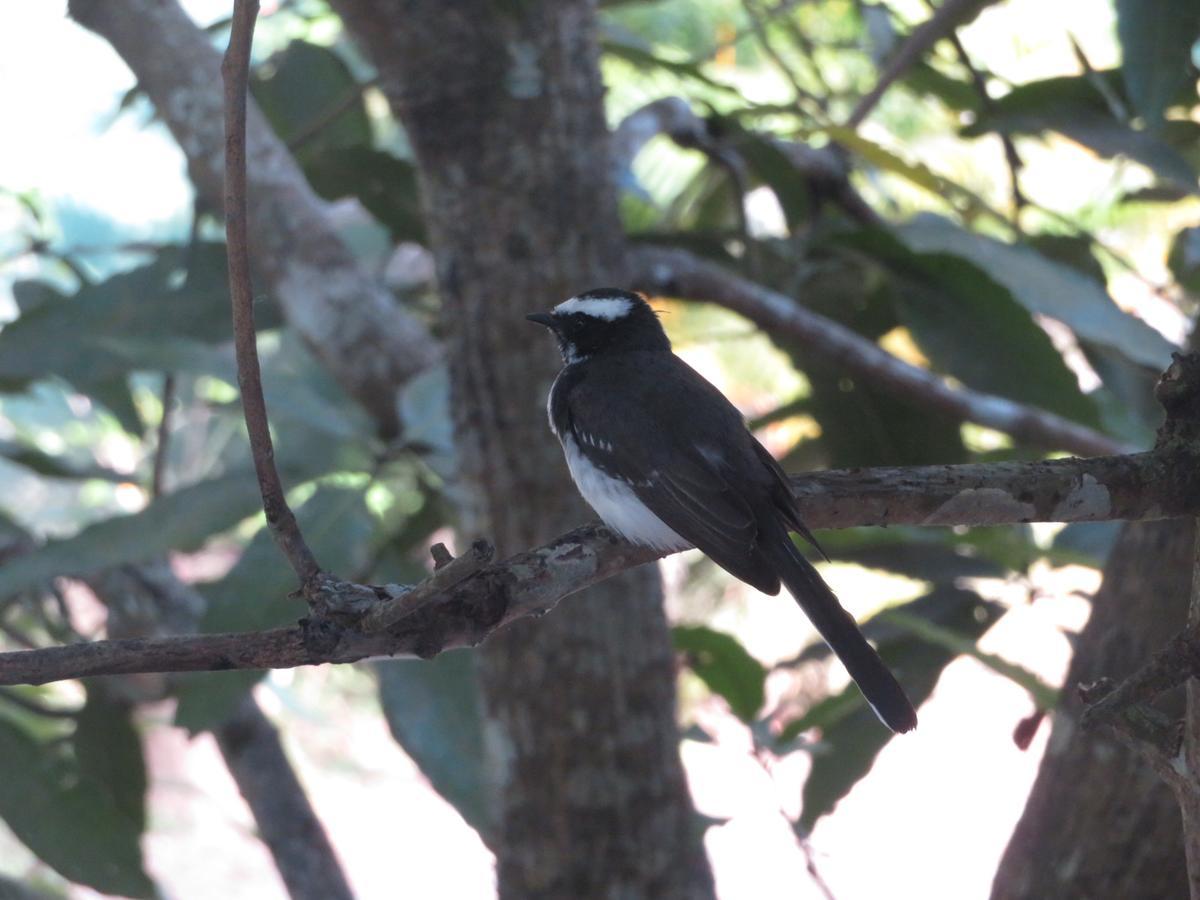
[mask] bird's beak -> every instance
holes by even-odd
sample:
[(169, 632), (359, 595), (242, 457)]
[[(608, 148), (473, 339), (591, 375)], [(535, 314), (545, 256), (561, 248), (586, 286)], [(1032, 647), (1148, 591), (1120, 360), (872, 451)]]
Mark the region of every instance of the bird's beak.
[(544, 326), (554, 330), (556, 325), (556, 321), (552, 315), (547, 313), (533, 313), (526, 316), (527, 320)]

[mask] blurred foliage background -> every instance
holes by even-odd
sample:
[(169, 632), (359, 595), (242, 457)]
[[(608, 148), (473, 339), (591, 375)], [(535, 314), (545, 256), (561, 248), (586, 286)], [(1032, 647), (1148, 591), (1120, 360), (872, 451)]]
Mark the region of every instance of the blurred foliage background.
[[(704, 127), (697, 141), (657, 135), (615, 174), (630, 239), (685, 247), (783, 292), (946, 379), (1051, 410), (1136, 447), (1149, 447), (1158, 418), (1150, 387), (1188, 330), (1200, 284), (1200, 104), (1196, 83), (1200, 8), (1191, 0), (995, 4), (911, 64), (857, 130), (842, 124), (932, 7), (916, 0), (630, 0), (600, 4), (610, 125), (663, 97), (681, 97)], [(149, 167), (138, 191), (158, 197), (154, 213), (132, 220), (120, 193), (75, 189), (74, 165), (102, 180), (119, 160), (89, 152), (107, 142), (138, 148), (169, 140), (140, 89), (124, 79), (80, 160), (40, 143), (36, 129), (10, 130), (9, 164), (0, 171), (0, 647), (12, 649), (112, 636), (255, 629), (294, 621), (293, 577), (265, 533), (235, 390), (220, 217), (192, 203), (178, 163)], [(26, 850), (0, 871), (56, 894), (82, 884), (102, 893), (150, 897), (156, 889), (143, 861), (147, 731), (177, 726), (198, 733), (221, 725), (260, 677), (222, 673), (0, 691), (0, 817)], [(412, 582), (424, 575), (428, 545), (452, 528), (454, 451), (444, 372), (429, 372), (403, 390), (400, 439), (384, 440), (284, 325), (270, 295), (257, 304), (265, 384), (281, 469), (307, 537), (325, 566), (360, 582)], [(757, 599), (697, 555), (670, 567), (684, 739), (709, 743), (735, 726), (765, 768), (798, 753), (812, 758), (801, 797), (780, 800), (800, 841), (865, 774), (888, 738), (854, 690), (825, 678), (826, 650), (799, 632), (763, 642)], [(366, 63), (322, 1), (286, 0), (264, 10), (257, 36), (253, 93), (361, 260), (437, 330), (438, 311), (409, 151)], [(1104, 524), (1059, 528), (849, 530), (820, 538), (832, 557), (866, 577), (854, 612), (919, 703), (952, 659), (969, 654), (1028, 691), (1034, 716), (1054, 706), (1055, 688), (1033, 672), (976, 647), (1011, 608), (983, 587), (991, 580), (1020, 585), (1035, 566), (1101, 566), (1115, 530)], [(678, 351), (726, 390), (788, 469), (1037, 458), (1003, 434), (946, 420), (842, 374), (717, 307), (656, 298)], [(320, 697), (301, 689), (309, 673), (270, 681), (283, 720), (308, 716), (335, 723), (344, 703), (366, 711), (376, 696), (396, 740), (468, 824), (486, 834), (489, 820), (478, 699), (469, 653), (452, 653), (433, 662), (384, 662), (326, 679)], [(194, 604), (167, 608), (104, 587), (113, 572), (132, 576), (164, 561), (197, 590)], [(225, 45), (227, 9), (197, 3), (215, 45)], [(60, 159), (61, 181), (28, 161), (44, 153)], [(7, 9), (8, 41), (19, 40), (25, 11)], [(38, 93), (8, 70), (5, 90)], [(67, 83), (90, 76), (82, 67), (57, 76)], [(0, 95), (0, 108), (36, 101)]]

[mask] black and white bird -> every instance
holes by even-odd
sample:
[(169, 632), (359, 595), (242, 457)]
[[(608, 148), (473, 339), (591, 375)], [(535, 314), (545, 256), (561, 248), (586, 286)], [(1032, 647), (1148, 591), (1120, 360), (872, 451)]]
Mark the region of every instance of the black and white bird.
[(575, 296), (546, 313), (533, 313), (526, 318), (549, 328), (556, 336), (564, 364), (552, 387), (548, 402), (549, 425), (561, 442), (572, 478), (582, 495), (608, 527), (631, 542), (669, 552), (696, 547), (731, 574), (766, 594), (777, 594), (782, 581), (849, 672), (881, 720), (896, 733), (916, 727), (916, 712), (894, 677), (812, 565), (792, 541), (789, 532), (796, 532), (817, 546), (800, 518), (784, 471), (747, 429), (741, 414), (715, 387), (674, 354), (654, 311), (641, 295), (617, 289), (598, 289)]

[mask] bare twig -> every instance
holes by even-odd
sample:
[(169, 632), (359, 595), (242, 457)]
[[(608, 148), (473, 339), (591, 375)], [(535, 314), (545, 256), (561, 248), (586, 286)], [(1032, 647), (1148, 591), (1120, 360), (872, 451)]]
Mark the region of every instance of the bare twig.
[(1117, 686), (1104, 682), (1084, 690), (1089, 704), (1081, 716), (1081, 723), (1087, 728), (1109, 723), (1130, 712), (1137, 716), (1145, 712), (1131, 709), (1153, 701), (1157, 696), (1182, 684), (1200, 674), (1200, 647), (1190, 635), (1180, 633), (1137, 671)]
[(162, 414), (156, 432), (156, 444), (154, 453), (151, 486), (151, 497), (156, 498), (164, 493), (164, 478), (169, 445), (176, 380), (173, 373), (165, 373), (161, 393)]
[[(0, 654), (0, 684), (37, 683), (93, 675), (219, 669), (258, 669), (356, 661), (369, 656), (407, 654), (430, 656), (449, 648), (475, 645), (511, 622), (547, 611), (563, 598), (636, 565), (654, 560), (658, 553), (623, 542), (597, 522), (566, 533), (552, 542), (485, 567), (438, 594), (386, 631), (367, 633), (356, 624), (360, 615), (313, 617), (294, 627), (256, 633), (99, 642)], [(802, 516), (813, 529), (862, 525), (984, 525), (1038, 521), (1096, 521), (1120, 518), (1161, 518), (1189, 514), (1200, 508), (1200, 464), (1179, 452), (1155, 452), (1124, 457), (899, 469), (865, 469), (807, 474), (792, 479)], [(382, 588), (354, 586), (373, 598), (388, 593)]]
[[(1010, 188), (1012, 200), (1012, 215), (1011, 224), (1016, 234), (1021, 234), (1021, 213), (1028, 204), (1020, 185), (1020, 174), (1023, 164), (1011, 134), (1000, 129), (997, 133), (1001, 141), (1009, 174)], [(995, 110), (995, 104), (988, 91), (987, 83), (983, 75), (973, 63), (956, 30), (952, 29), (947, 36), (953, 46), (960, 61), (967, 70), (983, 111), (989, 114)], [(927, 0), (927, 4), (933, 9), (932, 3)]]
[(318, 563), (305, 542), (284, 494), (284, 490), (274, 462), (274, 455), (257, 354), (247, 230), (246, 171), (245, 148), (248, 68), (254, 26), (258, 10), (258, 0), (236, 0), (228, 50), (222, 63), (225, 104), (225, 213), (228, 249), (228, 262), (238, 380), (252, 453), (267, 522), (273, 536), (300, 580), (302, 587), (309, 586), (320, 572)]
[(868, 116), (891, 86), (899, 79), (938, 41), (954, 30), (959, 24), (975, 15), (986, 6), (993, 4), (998, 0), (947, 0), (929, 19), (913, 30), (893, 55), (870, 92), (863, 96), (844, 124), (849, 128), (857, 128)]
[(807, 90), (802, 84), (797, 74), (777, 50), (772, 41), (768, 32), (768, 27), (773, 14), (779, 10), (769, 11), (762, 9), (756, 0), (743, 0), (743, 5), (757, 41), (767, 56), (793, 90), (798, 108), (802, 109), (806, 104), (811, 108), (804, 114), (811, 115), (814, 109), (818, 118), (824, 119), (827, 111), (827, 101)]
[(1095, 430), (1019, 402), (965, 388), (952, 388), (935, 373), (907, 364), (857, 333), (796, 303), (792, 299), (682, 250), (643, 246), (634, 248), (631, 254), (633, 284), (647, 292), (714, 302), (744, 315), (769, 332), (803, 345), (807, 351), (886, 391), (957, 420), (974, 422), (1003, 432), (1026, 444), (1088, 455), (1117, 454), (1132, 449)]

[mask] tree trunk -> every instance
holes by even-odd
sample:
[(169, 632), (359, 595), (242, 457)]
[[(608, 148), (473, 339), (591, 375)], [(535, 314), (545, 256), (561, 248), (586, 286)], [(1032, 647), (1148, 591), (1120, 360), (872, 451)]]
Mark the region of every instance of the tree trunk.
[[(547, 424), (544, 401), (559, 362), (552, 342), (523, 318), (584, 289), (624, 282), (624, 250), (612, 186), (592, 4), (583, 0), (469, 0), (448, 4), (435, 0), (336, 0), (335, 5), (380, 72), (383, 89), (405, 125), (416, 154), (448, 335), (452, 391), (467, 534), (486, 533), (504, 555), (527, 547), (587, 518)], [(656, 569), (644, 567), (588, 591), (539, 621), (519, 624), (486, 643), (478, 656), (485, 699), (490, 757), (500, 809), (498, 861), (500, 895), (507, 897), (711, 897), (712, 885), (680, 763), (674, 709), (674, 666)]]
[(1080, 635), (1044, 759), (1022, 817), (1001, 862), (992, 890), (992, 900), (1085, 900), (1165, 900), (1188, 897), (1188, 881), (1182, 844), (1180, 812), (1176, 799), (1149, 766), (1102, 732), (1082, 732), (1077, 725), (1081, 704), (1073, 687), (1107, 675), (1119, 683), (1182, 628), (1186, 617), (1191, 570), (1193, 519), (1127, 524), (1113, 550), (1088, 623)]

